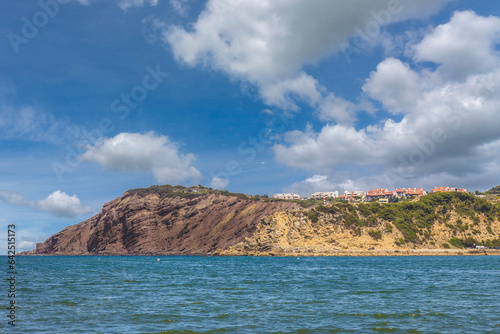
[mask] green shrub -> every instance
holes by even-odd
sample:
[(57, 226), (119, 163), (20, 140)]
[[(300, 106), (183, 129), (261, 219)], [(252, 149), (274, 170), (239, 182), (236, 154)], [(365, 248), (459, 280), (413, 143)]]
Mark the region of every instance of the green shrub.
[(371, 211), (370, 211), (368, 206), (365, 204), (359, 204), (358, 207), (358, 209), (363, 217), (369, 217), (371, 215)]
[(444, 243), (442, 244), (443, 248), (448, 249), (450, 248), (450, 245), (448, 243)]
[(364, 224), (363, 222), (359, 220), (359, 219), (355, 213), (349, 213), (345, 218), (345, 224), (347, 227), (356, 226), (363, 226)]
[(395, 243), (398, 245), (402, 245), (407, 241), (403, 238), (399, 238), (395, 240)]
[(398, 209), (396, 205), (396, 204), (392, 205), (384, 205), (380, 211), (379, 209), (379, 215), (382, 219), (392, 221), (396, 220), (398, 217), (399, 210)]
[(374, 226), (378, 224), (378, 220), (376, 216), (372, 214), (372, 215), (369, 216), (366, 220), (366, 225), (369, 226)]
[(332, 202), (339, 202), (337, 203), (347, 204), (348, 202), (347, 200), (343, 199), (336, 198), (332, 200), (334, 201)]
[(369, 210), (373, 213), (376, 214), (380, 211), (381, 207), (380, 203), (376, 202), (370, 202), (368, 205)]
[(456, 227), (461, 230), (464, 231), (468, 229), (468, 224), (464, 224), (462, 220), (460, 218), (456, 220)]
[(348, 204), (344, 206), (349, 212), (354, 212), (356, 211), (356, 207), (355, 206), (351, 204)]
[(373, 239), (378, 240), (382, 238), (382, 235), (380, 231), (376, 230), (372, 230), (367, 233), (373, 238)]
[(458, 238), (455, 237), (449, 240), (449, 244), (455, 247), (459, 248), (463, 248), (465, 246), (461, 243), (463, 242)]
[(404, 237), (405, 242), (418, 242), (420, 241), (417, 235), (418, 228), (417, 230), (416, 227), (411, 224), (406, 223), (404, 220), (396, 220), (395, 225), (402, 233)]
[(466, 239), (461, 240), (462, 243), (464, 247), (470, 248), (475, 246), (476, 245), (476, 241), (475, 239), (471, 237), (467, 237)]
[(329, 206), (319, 206), (317, 209), (317, 211), (325, 213), (335, 214), (341, 211), (340, 208), (335, 205), (331, 205)]
[(475, 214), (473, 218), (472, 216), (473, 225), (479, 225), (480, 221), (480, 218), (476, 215)]
[(486, 228), (487, 231), (491, 234), (495, 235), (495, 234), (492, 229), (490, 225), (489, 224)]
[(307, 217), (314, 223), (318, 222), (319, 219), (316, 212), (311, 210), (306, 212)]
[(392, 233), (393, 229), (393, 225), (389, 223), (386, 223), (385, 228), (387, 232)]
[(309, 200), (304, 200), (298, 201), (299, 205), (304, 208), (308, 208), (314, 205), (319, 205), (323, 203), (323, 202), (319, 200), (307, 199)]
[(477, 245), (483, 245), (487, 247), (500, 247), (500, 238), (499, 238), (491, 240), (489, 239), (488, 239), (482, 242), (478, 242)]

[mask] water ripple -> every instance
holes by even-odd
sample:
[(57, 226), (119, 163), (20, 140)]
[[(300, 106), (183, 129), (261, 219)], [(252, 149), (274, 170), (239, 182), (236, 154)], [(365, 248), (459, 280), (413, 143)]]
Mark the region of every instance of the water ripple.
[(282, 333), (472, 333), (500, 333), (500, 263), (498, 257), (448, 257), (320, 258), (260, 258), (161, 257), (161, 261), (156, 261), (157, 257), (129, 257), (50, 257), (20, 257), (17, 286), (18, 324), (14, 333)]

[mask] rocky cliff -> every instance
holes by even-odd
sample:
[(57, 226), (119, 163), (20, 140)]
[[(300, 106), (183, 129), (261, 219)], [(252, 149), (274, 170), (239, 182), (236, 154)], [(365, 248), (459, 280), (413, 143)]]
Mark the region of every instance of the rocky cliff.
[[(388, 204), (370, 203), (357, 204), (334, 202), (326, 206), (314, 205), (304, 208), (295, 202), (269, 200), (263, 197), (217, 191), (201, 187), (155, 186), (149, 188), (130, 190), (121, 197), (107, 203), (99, 214), (81, 223), (68, 227), (36, 246), (35, 250), (23, 253), (26, 255), (81, 254), (133, 254), (272, 255), (300, 256), (311, 255), (419, 255), (500, 254), (500, 250), (491, 249), (500, 246), (500, 196), (489, 200), (462, 193), (430, 194), (414, 200)], [(481, 245), (491, 250), (472, 249), (475, 245)], [(300, 202), (305, 207), (312, 203)]]
[[(456, 194), (449, 193), (428, 195), (416, 202), (385, 204), (374, 203), (357, 205), (338, 203), (325, 207), (320, 206), (312, 209), (293, 210), (286, 212), (277, 212), (263, 219), (252, 236), (226, 250), (217, 250), (214, 255), (287, 256), (336, 255), (361, 255), (365, 256), (378, 255), (461, 255), (465, 254), (478, 255), (500, 255), (500, 250), (492, 248), (500, 246), (500, 205), (497, 201), (489, 202), (467, 194)], [(483, 245), (490, 249), (474, 249), (474, 245)]]
[(115, 254), (119, 255), (134, 254), (209, 254), (217, 249), (226, 249), (252, 235), (261, 219), (275, 212), (288, 210), (297, 204), (289, 202), (273, 202), (264, 199), (248, 198), (239, 194), (208, 192), (204, 189), (184, 189), (180, 192), (172, 192), (166, 193), (149, 188), (126, 192), (123, 196), (105, 204), (100, 213), (84, 222), (68, 227), (36, 246), (35, 250), (23, 253), (26, 255), (79, 254)]

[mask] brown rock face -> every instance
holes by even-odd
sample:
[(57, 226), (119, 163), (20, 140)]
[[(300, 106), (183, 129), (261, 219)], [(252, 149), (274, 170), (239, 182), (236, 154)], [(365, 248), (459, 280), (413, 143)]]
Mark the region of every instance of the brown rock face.
[(115, 254), (120, 255), (143, 254), (210, 254), (217, 249), (225, 249), (237, 244), (253, 234), (257, 225), (263, 217), (279, 211), (290, 209), (297, 204), (288, 202), (267, 202), (263, 200), (253, 200), (210, 193), (192, 199), (178, 197), (161, 199), (156, 193), (143, 196), (126, 192), (123, 196), (105, 204), (101, 212), (97, 215), (81, 223), (68, 227), (41, 243), (37, 244), (36, 249), (25, 253), (26, 255), (79, 254)]

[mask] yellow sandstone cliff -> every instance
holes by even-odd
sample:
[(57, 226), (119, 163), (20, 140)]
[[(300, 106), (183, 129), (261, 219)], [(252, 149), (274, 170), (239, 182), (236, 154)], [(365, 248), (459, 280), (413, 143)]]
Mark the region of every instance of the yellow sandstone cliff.
[[(460, 215), (454, 210), (449, 212), (442, 218), (438, 216), (435, 222), (429, 228), (422, 228), (417, 231), (414, 237), (405, 234), (395, 226), (394, 222), (378, 218), (364, 220), (357, 205), (349, 205), (353, 212), (323, 213), (316, 210), (290, 210), (286, 212), (277, 212), (261, 220), (252, 236), (226, 250), (218, 250), (214, 255), (233, 256), (247, 255), (253, 256), (357, 256), (402, 255), (500, 255), (500, 249), (475, 249), (470, 245), (464, 246), (460, 241), (467, 240), (473, 240), (479, 244), (497, 239), (500, 235), (500, 223), (498, 219), (488, 220), (488, 216), (481, 214), (475, 214), (474, 219)], [(359, 223), (355, 226), (346, 224), (346, 214), (356, 215)]]

